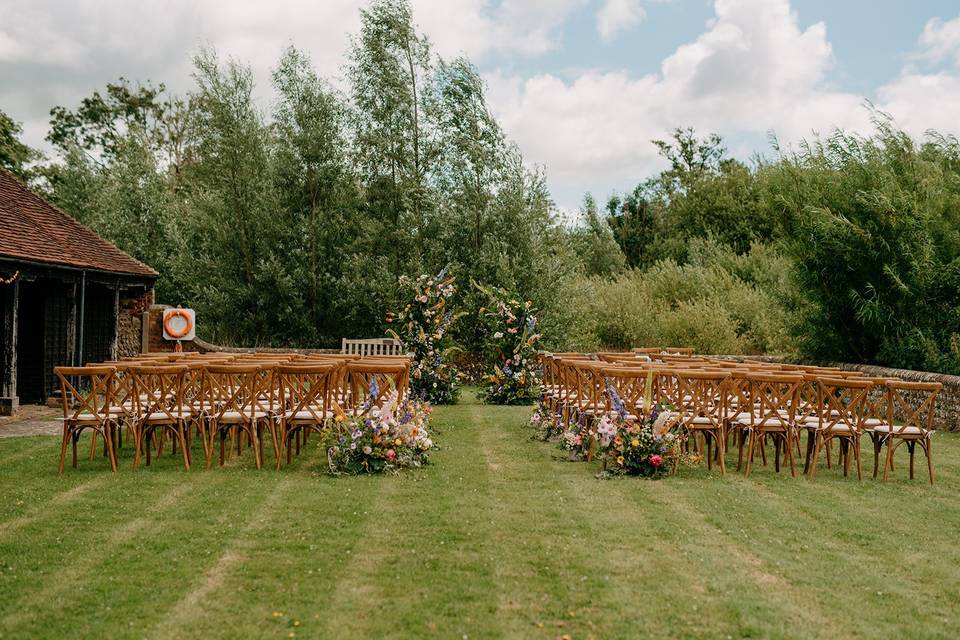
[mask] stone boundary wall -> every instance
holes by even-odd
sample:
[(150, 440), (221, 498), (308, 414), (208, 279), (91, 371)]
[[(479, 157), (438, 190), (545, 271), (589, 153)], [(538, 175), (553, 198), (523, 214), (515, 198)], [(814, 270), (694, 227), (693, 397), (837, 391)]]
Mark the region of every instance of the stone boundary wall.
[[(182, 350), (186, 351), (206, 353), (210, 352), (225, 353), (270, 353), (329, 354), (340, 354), (340, 349), (270, 348), (266, 347), (246, 348), (216, 345), (198, 338), (188, 341), (181, 341)], [(145, 321), (146, 340), (144, 341), (147, 352), (174, 352), (176, 342), (163, 339), (162, 321), (163, 311), (172, 307), (170, 305), (154, 304), (150, 308)]]
[[(832, 362), (825, 364), (845, 370), (859, 371), (870, 377), (881, 378), (894, 378), (912, 382), (937, 382), (943, 385), (936, 402), (934, 420), (935, 430), (960, 431), (960, 376), (882, 367), (871, 365)], [(737, 361), (758, 361), (775, 363), (787, 361), (783, 356), (757, 356), (713, 355), (712, 357)], [(907, 392), (903, 394), (909, 402), (914, 394)]]

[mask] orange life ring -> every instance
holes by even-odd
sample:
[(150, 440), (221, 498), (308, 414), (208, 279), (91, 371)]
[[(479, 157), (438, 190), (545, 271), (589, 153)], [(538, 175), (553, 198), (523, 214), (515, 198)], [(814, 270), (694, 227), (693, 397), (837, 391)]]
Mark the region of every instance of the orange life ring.
[[(182, 309), (177, 308), (168, 313), (164, 319), (163, 325), (166, 333), (176, 339), (180, 339), (189, 334), (193, 327), (193, 322), (188, 314)], [(183, 318), (185, 323), (181, 331), (175, 331), (171, 326), (171, 321), (178, 317)]]

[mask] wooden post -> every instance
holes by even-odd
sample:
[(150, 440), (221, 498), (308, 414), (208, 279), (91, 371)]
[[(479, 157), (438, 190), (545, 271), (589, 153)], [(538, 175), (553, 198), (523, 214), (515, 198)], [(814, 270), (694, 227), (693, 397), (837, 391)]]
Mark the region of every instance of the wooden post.
[(18, 327), (19, 287), (19, 278), (12, 283), (11, 289), (8, 293), (8, 304), (5, 303), (3, 316), (0, 320), (0, 329), (4, 352), (2, 360), (5, 364), (4, 370), (0, 372), (0, 416), (8, 413), (11, 415), (16, 411), (18, 403), (17, 388), (17, 349)]
[(110, 358), (115, 361), (118, 356), (118, 349), (120, 329), (120, 286), (118, 281), (114, 289), (113, 320), (113, 333), (110, 348)]

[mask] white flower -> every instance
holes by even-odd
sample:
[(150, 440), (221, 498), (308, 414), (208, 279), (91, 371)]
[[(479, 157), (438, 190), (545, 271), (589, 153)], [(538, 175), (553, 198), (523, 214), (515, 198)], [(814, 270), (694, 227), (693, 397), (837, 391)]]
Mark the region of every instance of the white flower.
[(503, 337), (504, 334), (503, 333), (498, 331), (499, 332), (494, 333), (493, 337), (498, 339)]

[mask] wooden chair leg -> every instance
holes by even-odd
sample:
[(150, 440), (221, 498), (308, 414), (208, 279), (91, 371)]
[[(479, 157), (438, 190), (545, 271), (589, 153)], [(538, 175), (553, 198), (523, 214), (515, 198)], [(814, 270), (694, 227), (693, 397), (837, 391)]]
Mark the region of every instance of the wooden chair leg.
[(915, 480), (915, 441), (908, 440), (907, 445), (909, 456), (909, 476), (910, 480)]
[(879, 463), (879, 455), (882, 448), (882, 441), (875, 433), (871, 433), (870, 437), (872, 442), (874, 455), (873, 478), (877, 480)]
[(773, 440), (774, 446), (774, 464), (775, 472), (779, 474), (780, 470), (780, 452), (781, 448), (782, 440), (779, 436), (770, 436)]
[(784, 449), (786, 458), (790, 469), (791, 477), (796, 479), (796, 469), (793, 454), (793, 437), (789, 432), (784, 434)]
[(73, 468), (77, 468), (77, 454), (78, 442), (80, 435), (80, 431), (76, 431), (72, 433), (72, 464)]
[(893, 450), (892, 444), (893, 438), (888, 436), (885, 440), (886, 440), (886, 449), (887, 449), (884, 462), (885, 462), (884, 469), (883, 479), (885, 482), (888, 478), (888, 472), (892, 470), (892, 466)]
[(816, 432), (812, 429), (807, 429), (807, 434), (806, 455), (803, 472), (805, 475), (809, 474), (811, 466), (811, 456), (812, 456), (816, 438)]
[(857, 468), (858, 481), (862, 481), (863, 476), (861, 458), (860, 443), (859, 438), (854, 437), (852, 440), (851, 446), (852, 446), (854, 452), (854, 456)]
[(751, 468), (751, 464), (756, 437), (756, 432), (752, 430), (748, 433), (749, 443), (747, 449), (746, 466), (745, 473), (745, 477), (749, 477)]
[(256, 432), (258, 428), (256, 422), (250, 427), (254, 430), (250, 434), (251, 447), (253, 448), (256, 468), (260, 470), (262, 465), (262, 461), (260, 456), (261, 450), (259, 443), (260, 438), (258, 437)]
[(744, 431), (738, 424), (737, 429), (738, 457), (736, 470), (739, 474), (742, 468), (743, 457), (745, 442)]
[(104, 434), (105, 443), (107, 446), (108, 456), (113, 474), (117, 472), (118, 468), (116, 456), (113, 446), (111, 431), (111, 425), (105, 425)]
[(142, 446), (142, 440), (143, 436), (141, 427), (139, 425), (134, 431), (134, 443), (135, 449), (133, 466), (134, 470), (138, 470)]
[(723, 433), (719, 433), (717, 439), (717, 454), (720, 471), (722, 476), (725, 475), (725, 461), (726, 439), (726, 435)]
[(703, 435), (704, 442), (704, 446), (706, 453), (706, 458), (708, 471), (712, 470), (712, 445), (710, 433), (704, 430)]
[(824, 439), (822, 434), (818, 431), (814, 434), (814, 448), (812, 456), (809, 462), (808, 476), (811, 480), (815, 479), (818, 461), (821, 448), (824, 444)]
[(64, 472), (65, 462), (65, 458), (70, 437), (70, 429), (65, 425), (63, 429), (62, 443), (61, 450), (58, 473), (61, 474)]

